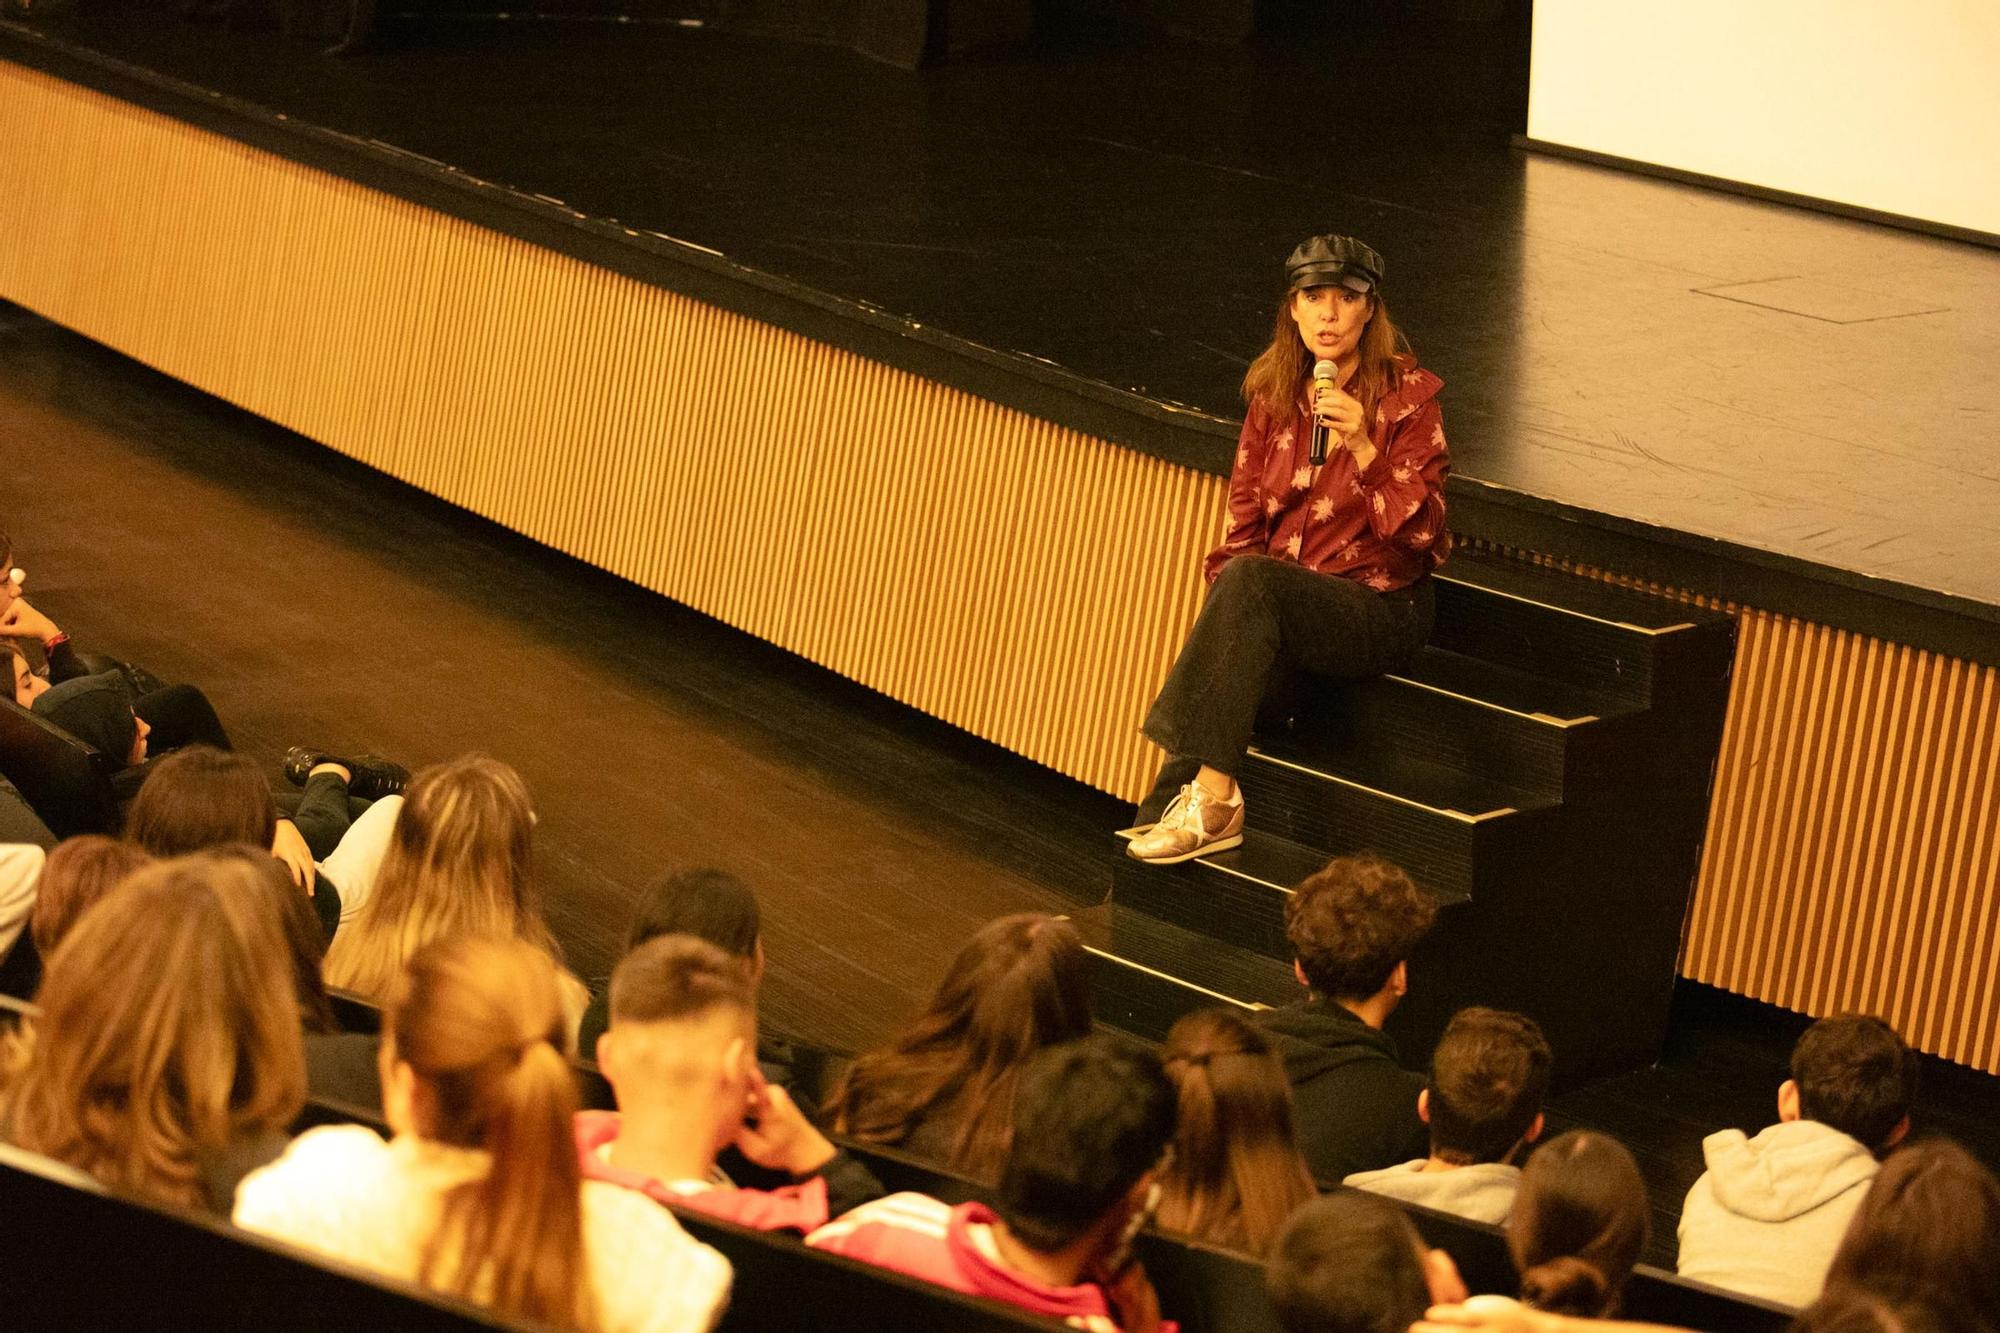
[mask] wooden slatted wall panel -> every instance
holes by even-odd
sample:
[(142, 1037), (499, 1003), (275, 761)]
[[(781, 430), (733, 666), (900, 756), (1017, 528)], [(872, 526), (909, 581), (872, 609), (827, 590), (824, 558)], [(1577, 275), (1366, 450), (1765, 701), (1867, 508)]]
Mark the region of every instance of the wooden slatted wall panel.
[(1149, 783), (1157, 756), (1136, 729), (1199, 604), (1198, 558), (1220, 529), (1222, 480), (1160, 462), (824, 345), (402, 201), (14, 65), (0, 66), (0, 294), (176, 377), (529, 536), (642, 584), (1092, 785), (1135, 799)]
[(1684, 940), (1682, 975), (1812, 1016), (1857, 1010), (1882, 1015), (1920, 1049), (1988, 1071), (2000, 1072), (2000, 686), (1996, 669), (1539, 556), (1523, 558), (1729, 611), (1738, 617), (1737, 654), (1704, 851)]

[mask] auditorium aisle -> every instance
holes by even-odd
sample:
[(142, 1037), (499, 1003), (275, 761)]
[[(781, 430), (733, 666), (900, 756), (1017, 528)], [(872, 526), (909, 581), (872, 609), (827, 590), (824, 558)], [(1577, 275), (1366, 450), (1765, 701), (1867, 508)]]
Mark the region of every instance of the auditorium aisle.
[(848, 1050), (873, 1042), (925, 995), (952, 951), (983, 921), (1010, 911), (1062, 911), (1103, 897), (1102, 837), (1130, 808), (887, 701), (789, 655), (457, 511), (5, 304), (0, 307), (0, 529), (14, 536), (31, 597), (83, 644), (141, 662), (166, 679), (198, 682), (212, 695), (238, 747), (265, 762), (276, 781), (285, 746), (372, 747), (415, 766), (481, 748), (519, 767), (536, 797), (541, 879), (555, 930), (586, 979), (606, 974), (637, 888), (662, 870), (717, 864), (758, 890), (767, 914), (770, 1019), (816, 1040)]

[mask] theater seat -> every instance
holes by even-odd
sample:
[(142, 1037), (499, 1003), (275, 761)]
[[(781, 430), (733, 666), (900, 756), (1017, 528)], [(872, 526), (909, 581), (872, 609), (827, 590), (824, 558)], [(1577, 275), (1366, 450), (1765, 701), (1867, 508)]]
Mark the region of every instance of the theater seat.
[(88, 833), (117, 834), (121, 821), (118, 803), (110, 781), (110, 765), (94, 748), (9, 700), (0, 698), (0, 773), (10, 780), (49, 829), (60, 839)]

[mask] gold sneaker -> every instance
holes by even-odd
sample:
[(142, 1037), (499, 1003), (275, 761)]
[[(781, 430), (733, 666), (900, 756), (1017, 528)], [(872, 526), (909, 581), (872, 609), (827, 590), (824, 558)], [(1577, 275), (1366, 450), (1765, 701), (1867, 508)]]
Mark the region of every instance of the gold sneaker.
[(1189, 782), (1164, 812), (1160, 820), (1149, 830), (1132, 839), (1127, 846), (1128, 855), (1138, 860), (1164, 865), (1180, 863), (1200, 855), (1229, 849), (1241, 845), (1245, 809), (1240, 790), (1232, 803), (1219, 801), (1197, 783)]

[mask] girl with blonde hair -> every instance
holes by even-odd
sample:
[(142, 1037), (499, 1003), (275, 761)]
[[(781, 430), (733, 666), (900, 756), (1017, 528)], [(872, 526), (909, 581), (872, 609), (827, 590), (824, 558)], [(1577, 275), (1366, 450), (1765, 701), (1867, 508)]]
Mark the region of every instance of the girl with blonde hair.
[[(420, 770), (408, 785), (369, 897), (359, 913), (335, 937), (323, 964), (326, 984), (384, 1003), (406, 961), (428, 941), (458, 934), (482, 934), (524, 940), (560, 964), (561, 951), (543, 918), (533, 879), (532, 838), (535, 817), (526, 785), (512, 766), (476, 753)], [(589, 1000), (587, 987), (566, 971), (557, 972), (571, 1033)]]
[(731, 1273), (724, 1258), (685, 1235), (670, 1212), (642, 1194), (581, 1177), (571, 1125), (579, 1103), (569, 1063), (557, 970), (544, 951), (519, 939), (463, 935), (431, 942), (413, 953), (386, 1013), (381, 1060), (385, 1118), (395, 1135), (386, 1143), (364, 1126), (328, 1126), (302, 1134), (280, 1160), (247, 1179), (238, 1194), (237, 1224), (483, 1304), (503, 1316), (589, 1330), (701, 1330), (712, 1326), (726, 1299)]
[(1174, 1024), (1161, 1051), (1162, 1067), (1178, 1091), (1178, 1117), (1172, 1157), (1162, 1177), (1163, 1194), (1156, 1219), (1161, 1228), (1262, 1257), (1268, 1253), (1291, 1214), (1317, 1193), (1310, 1172), (1295, 1143), (1290, 1088), (1284, 1067), (1266, 1038), (1255, 1026), (1228, 1010), (1206, 1010), (1187, 1015)]
[(5, 1118), (11, 1142), (73, 1166), (113, 1189), (158, 1202), (228, 1211), (240, 1176), (277, 1156), (305, 1097), (305, 1074), (290, 955), (271, 894), (258, 869), (233, 857), (204, 854), (170, 860), (139, 871), (82, 914), (51, 955), (38, 998), (42, 1015), (8, 1041)]

